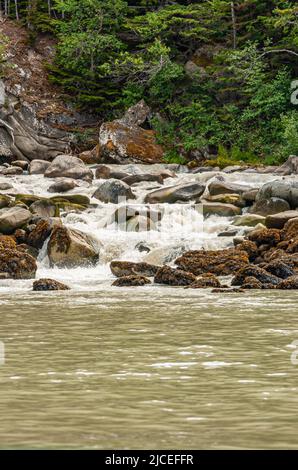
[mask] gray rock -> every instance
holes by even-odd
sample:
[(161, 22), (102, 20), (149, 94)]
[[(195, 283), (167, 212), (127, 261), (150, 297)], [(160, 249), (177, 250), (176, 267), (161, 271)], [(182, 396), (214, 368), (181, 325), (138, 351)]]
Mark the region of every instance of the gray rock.
[(15, 206), (16, 207), (1, 210), (0, 215), (0, 233), (5, 234), (11, 234), (17, 229), (22, 227), (28, 223), (32, 217), (32, 215), (30, 211), (21, 207)]
[(123, 182), (119, 180), (115, 179), (110, 179), (101, 184), (97, 189), (93, 195), (93, 197), (103, 202), (108, 203), (112, 203), (116, 204), (119, 202), (119, 198), (128, 199), (135, 199), (135, 195), (132, 192), (130, 186)]
[(89, 181), (93, 179), (93, 175), (92, 170), (85, 166), (83, 161), (76, 157), (68, 155), (58, 155), (53, 161), (50, 165), (45, 172), (44, 176), (50, 178), (63, 177), (77, 179), (81, 179)]
[(205, 186), (201, 184), (197, 183), (190, 183), (188, 184), (182, 184), (168, 187), (154, 191), (148, 194), (145, 198), (145, 203), (151, 203), (149, 204), (160, 203), (174, 203), (179, 201), (184, 202), (193, 201), (198, 202), (205, 190)]
[(298, 174), (298, 156), (292, 156), (294, 155), (290, 156), (286, 162), (276, 170), (275, 171), (276, 174), (279, 174), (285, 176), (294, 174)]
[(257, 202), (261, 200), (273, 198), (273, 197), (283, 199), (289, 203), (292, 209), (296, 209), (298, 206), (298, 182), (288, 181), (288, 182), (276, 180), (268, 183), (263, 186), (259, 191), (256, 198)]
[(4, 175), (5, 176), (12, 176), (19, 175), (23, 174), (23, 169), (19, 167), (15, 166), (10, 166), (6, 168), (1, 167), (3, 168), (0, 170), (0, 174)]
[(55, 217), (59, 215), (58, 210), (56, 206), (52, 201), (44, 199), (45, 200), (40, 200), (33, 203), (30, 207), (30, 211), (31, 211), (33, 215), (45, 218)]
[(247, 191), (252, 189), (248, 186), (234, 183), (229, 183), (225, 181), (213, 181), (209, 184), (208, 189), (210, 196), (214, 196), (222, 194), (242, 194)]
[(43, 160), (36, 159), (31, 162), (29, 166), (29, 174), (33, 175), (38, 174), (44, 174), (50, 165), (50, 162)]
[(290, 206), (288, 202), (286, 200), (276, 197), (272, 197), (268, 199), (258, 199), (255, 203), (250, 209), (249, 211), (253, 214), (257, 214), (265, 217), (265, 216), (274, 214), (290, 210)]
[(9, 183), (5, 182), (1, 182), (0, 185), (0, 191), (5, 191), (11, 189), (13, 189), (13, 185), (12, 185)]

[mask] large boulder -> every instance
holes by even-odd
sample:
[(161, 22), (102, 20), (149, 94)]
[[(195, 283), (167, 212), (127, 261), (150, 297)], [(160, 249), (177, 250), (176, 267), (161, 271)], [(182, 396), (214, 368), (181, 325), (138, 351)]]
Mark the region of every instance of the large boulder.
[(53, 230), (49, 241), (47, 250), (50, 264), (60, 267), (66, 267), (68, 268), (82, 266), (86, 266), (94, 264), (98, 261), (98, 254), (95, 241), (89, 236), (77, 230), (71, 229), (64, 227), (55, 227)]
[(13, 249), (6, 248), (2, 250), (0, 246), (0, 273), (5, 273), (7, 278), (18, 279), (30, 279), (34, 278), (37, 270), (37, 266), (36, 261), (32, 256), (24, 252), (17, 249)]
[(275, 169), (275, 173), (281, 175), (285, 176), (293, 174), (298, 174), (298, 156), (293, 156), (293, 155), (289, 157), (287, 161), (276, 170)]
[(283, 241), (284, 240), (290, 240), (296, 238), (298, 235), (298, 215), (294, 218), (292, 218), (286, 222), (281, 233)]
[(184, 202), (193, 201), (198, 202), (205, 190), (205, 186), (199, 183), (189, 183), (187, 184), (182, 184), (168, 187), (157, 190), (150, 193), (146, 195), (144, 202), (152, 204), (159, 203), (174, 203), (179, 201)]
[(277, 289), (288, 290), (298, 290), (298, 275), (295, 275), (286, 279), (285, 279), (279, 283), (276, 287)]
[(256, 202), (263, 200), (268, 200), (271, 198), (278, 198), (287, 201), (290, 206), (290, 208), (295, 209), (298, 207), (298, 182), (288, 181), (289, 182), (276, 180), (268, 183), (263, 186), (259, 191), (256, 197)]
[(43, 200), (36, 201), (32, 204), (30, 206), (30, 211), (36, 216), (42, 217), (45, 218), (55, 217), (59, 216), (59, 210), (55, 204), (51, 201), (46, 199), (41, 199)]
[(119, 180), (115, 179), (109, 179), (101, 184), (97, 189), (93, 195), (93, 197), (105, 203), (110, 203), (117, 204), (120, 199), (130, 200), (128, 199), (135, 199), (135, 195), (132, 192), (130, 186), (123, 182)]
[(130, 176), (128, 173), (121, 171), (114, 170), (108, 166), (102, 164), (97, 166), (95, 173), (95, 178), (98, 179), (117, 179), (122, 180), (127, 177)]
[(249, 212), (263, 216), (266, 216), (290, 210), (290, 206), (288, 202), (285, 200), (280, 198), (274, 197), (267, 199), (260, 199), (251, 207)]
[(175, 263), (179, 269), (193, 273), (197, 276), (206, 273), (211, 273), (217, 275), (231, 275), (241, 268), (247, 265), (249, 261), (248, 253), (245, 251), (232, 248), (228, 249), (215, 251), (207, 251), (203, 250), (189, 251), (185, 253), (175, 261)]
[(47, 169), (44, 174), (45, 177), (52, 178), (63, 177), (77, 179), (81, 179), (89, 181), (93, 179), (93, 175), (92, 170), (85, 166), (84, 162), (78, 158), (70, 155), (58, 155), (53, 161)]
[(33, 175), (40, 174), (44, 174), (50, 165), (50, 162), (44, 160), (40, 160), (36, 159), (31, 162), (29, 166), (29, 174)]
[(50, 235), (52, 231), (55, 227), (61, 227), (62, 223), (61, 219), (57, 218), (52, 218), (50, 219), (43, 219), (39, 220), (32, 230), (29, 233), (26, 240), (29, 245), (37, 249), (41, 249), (44, 243)]
[(229, 183), (225, 181), (214, 180), (209, 184), (208, 189), (210, 196), (213, 196), (227, 194), (242, 194), (247, 191), (252, 189), (249, 186), (240, 184), (233, 183)]
[(99, 142), (101, 149), (102, 157), (102, 161), (109, 163), (127, 163), (132, 162), (155, 163), (162, 162), (164, 151), (162, 147), (157, 143), (154, 131), (150, 130), (146, 130), (140, 127), (149, 116), (150, 110), (144, 101), (142, 100), (127, 111), (123, 118), (115, 121), (102, 124), (99, 135)]
[(278, 229), (282, 229), (289, 220), (293, 219), (298, 218), (298, 211), (289, 211), (291, 210), (283, 212), (274, 214), (275, 215), (267, 215), (265, 223), (266, 227), (271, 228)]
[(0, 233), (7, 234), (11, 234), (17, 229), (22, 227), (28, 223), (32, 217), (32, 213), (28, 210), (22, 207), (17, 206), (7, 209), (2, 209), (0, 212)]

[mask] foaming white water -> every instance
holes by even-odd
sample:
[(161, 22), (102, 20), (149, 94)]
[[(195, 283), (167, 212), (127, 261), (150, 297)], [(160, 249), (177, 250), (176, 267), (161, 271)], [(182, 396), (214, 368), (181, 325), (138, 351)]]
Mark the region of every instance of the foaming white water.
[[(112, 260), (145, 261), (159, 264), (166, 263), (170, 264), (184, 251), (191, 249), (218, 249), (232, 246), (232, 237), (218, 237), (219, 233), (231, 228), (232, 218), (213, 216), (203, 220), (202, 212), (198, 206), (192, 203), (186, 204), (174, 204), (152, 205), (152, 210), (163, 211), (163, 216), (150, 231), (128, 231), (112, 219), (113, 215), (120, 206), (113, 204), (104, 204), (91, 196), (102, 181), (95, 179), (91, 184), (82, 181), (78, 181), (79, 186), (66, 194), (82, 194), (91, 197), (91, 207), (81, 213), (70, 212), (61, 214), (63, 222), (66, 226), (77, 229), (92, 236), (98, 242), (99, 256), (98, 265), (88, 268), (62, 269), (50, 268), (47, 256), (47, 241), (40, 252), (38, 259), (38, 268), (37, 277), (50, 277), (67, 282), (73, 287), (80, 289), (91, 289), (103, 283), (110, 283), (111, 277), (109, 264)], [(166, 179), (163, 186), (153, 182), (145, 182), (132, 186), (136, 199), (127, 203), (144, 207), (143, 203), (145, 195), (156, 189), (184, 183), (196, 182), (207, 184), (219, 177), (224, 178), (226, 182), (245, 184), (251, 188), (259, 187), (269, 181), (281, 178), (271, 174), (247, 173), (238, 173), (226, 174), (212, 171), (198, 174), (186, 173), (178, 173), (177, 177)], [(22, 175), (8, 178), (14, 188), (3, 192), (7, 194), (31, 194), (48, 197), (56, 195), (47, 191), (53, 180), (39, 175)], [(120, 166), (114, 164), (114, 168), (131, 173), (154, 173), (161, 169), (159, 165), (148, 166), (140, 165), (134, 165)], [(26, 289), (33, 283), (29, 281), (8, 281), (1, 281), (0, 290), (13, 289)], [(0, 177), (0, 182), (7, 181), (4, 177)]]

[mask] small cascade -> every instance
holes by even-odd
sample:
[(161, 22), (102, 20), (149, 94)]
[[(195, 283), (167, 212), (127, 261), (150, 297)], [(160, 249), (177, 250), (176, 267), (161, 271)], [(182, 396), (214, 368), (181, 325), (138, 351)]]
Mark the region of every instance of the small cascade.
[[(143, 261), (158, 264), (170, 264), (185, 251), (195, 249), (220, 249), (232, 246), (233, 237), (224, 236), (218, 237), (219, 233), (231, 228), (232, 218), (213, 215), (204, 219), (200, 205), (192, 203), (182, 204), (144, 204), (144, 198), (148, 193), (157, 189), (180, 184), (185, 184), (193, 182), (205, 184), (224, 176), (225, 182), (244, 184), (252, 188), (259, 187), (269, 181), (277, 179), (276, 175), (250, 172), (239, 172), (228, 174), (219, 172), (189, 173), (185, 171), (177, 174), (176, 178), (166, 178), (163, 186), (154, 182), (142, 182), (131, 187), (137, 199), (126, 203), (142, 209), (162, 212), (162, 216), (154, 225), (151, 230), (143, 230), (137, 231), (132, 227), (122, 226), (114, 219), (115, 212), (120, 209), (123, 204), (104, 204), (91, 196), (103, 180), (96, 179), (90, 184), (84, 181), (78, 181), (78, 186), (66, 194), (79, 194), (88, 196), (91, 200), (91, 204), (88, 209), (80, 213), (75, 212), (61, 213), (62, 222), (66, 226), (78, 230), (92, 236), (98, 242), (99, 260), (96, 266), (71, 269), (61, 269), (50, 266), (47, 254), (47, 240), (40, 252), (38, 258), (38, 277), (48, 277), (67, 282), (78, 288), (83, 286), (94, 287), (101, 283), (110, 282), (111, 276), (109, 264), (112, 260)], [(12, 194), (31, 194), (47, 197), (60, 195), (47, 192), (49, 187), (54, 181), (39, 175), (23, 175), (10, 178), (14, 189), (6, 192)], [(124, 166), (112, 165), (117, 169), (128, 172), (132, 169), (141, 173), (155, 172), (160, 170), (160, 165), (153, 165), (149, 168), (142, 165)], [(11, 281), (5, 281), (8, 285)]]

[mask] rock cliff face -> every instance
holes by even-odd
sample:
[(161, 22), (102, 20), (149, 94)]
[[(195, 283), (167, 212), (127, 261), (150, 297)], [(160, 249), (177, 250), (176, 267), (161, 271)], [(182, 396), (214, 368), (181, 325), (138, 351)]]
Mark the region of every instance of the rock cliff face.
[(0, 81), (0, 157), (5, 157), (9, 159), (30, 160), (36, 159), (51, 160), (60, 154), (68, 151), (72, 137), (70, 133), (52, 127), (46, 123), (46, 121), (37, 117), (37, 106), (22, 101), (21, 98), (8, 91), (3, 81)]
[(68, 153), (71, 145), (75, 140), (73, 131), (86, 127), (95, 119), (91, 116), (77, 113), (72, 107), (64, 103), (60, 90), (51, 84), (48, 79), (48, 75), (45, 64), (50, 63), (55, 55), (55, 44), (51, 38), (44, 35), (37, 39), (34, 48), (30, 47), (26, 30), (11, 21), (0, 22), (0, 34), (7, 38), (6, 58), (0, 82), (0, 162), (8, 161), (12, 159), (27, 160), (31, 161), (35, 159), (52, 161), (59, 154)]

